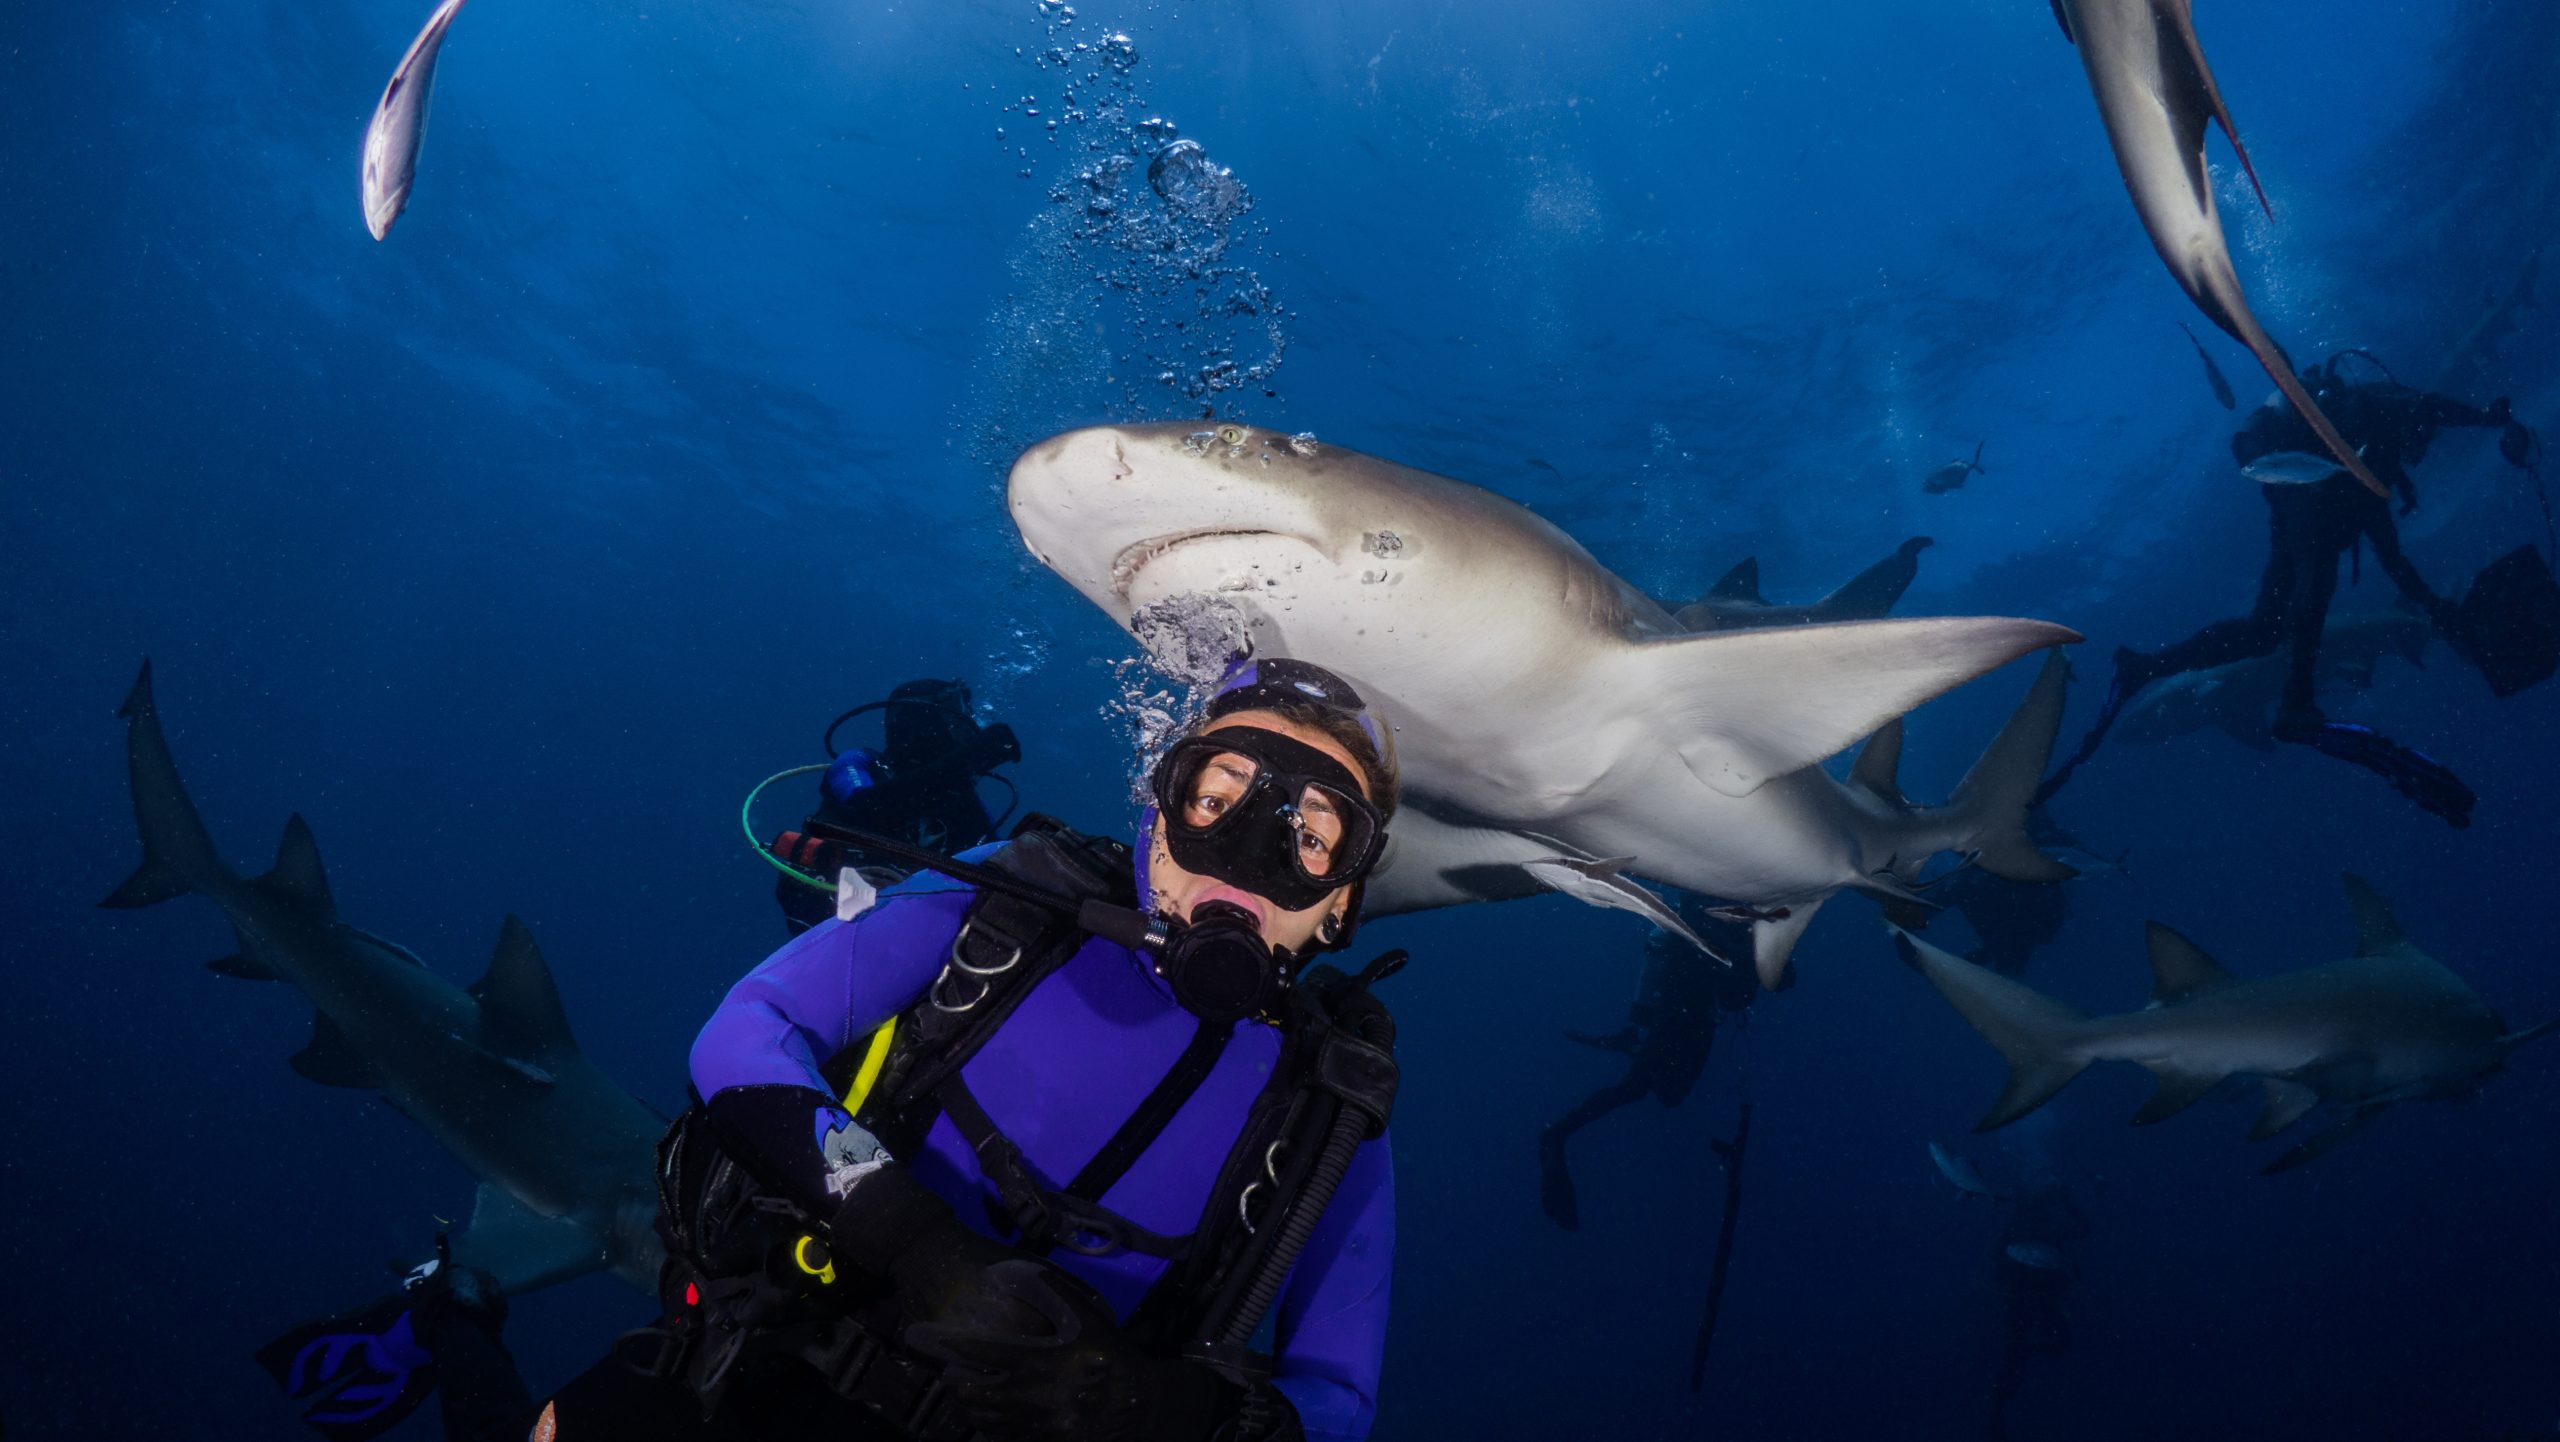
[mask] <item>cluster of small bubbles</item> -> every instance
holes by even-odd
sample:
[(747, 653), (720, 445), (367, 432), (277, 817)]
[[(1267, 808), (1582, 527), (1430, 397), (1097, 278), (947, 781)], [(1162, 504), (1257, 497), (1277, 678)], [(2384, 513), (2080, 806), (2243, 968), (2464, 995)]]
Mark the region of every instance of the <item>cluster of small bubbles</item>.
[(1299, 458), (1312, 458), (1318, 453), (1319, 443), (1313, 432), (1301, 431), (1289, 437), (1287, 443), (1290, 453)]
[[(1046, 43), (1016, 51), (1058, 83), (1015, 97), (1003, 111), (1034, 123), (1052, 144), (1068, 144), (1074, 157), (1068, 176), (1051, 188), (1050, 199), (1074, 216), (1067, 241), (1090, 265), (1092, 283), (1123, 300), (1118, 376), (1149, 378), (1187, 404), (1214, 404), (1217, 398), (1258, 388), (1268, 397), (1284, 355), (1286, 313), (1252, 266), (1237, 257), (1260, 248), (1268, 230), (1249, 218), (1255, 199), (1242, 181), (1166, 117), (1148, 113), (1134, 81), (1140, 53), (1127, 33), (1078, 30), (1075, 8), (1058, 0), (1035, 0)], [(1010, 146), (1022, 177), (1032, 176), (1030, 150), (997, 128), (997, 141)], [(1133, 382), (1123, 399), (1133, 412), (1148, 409)], [(1147, 190), (1131, 182), (1144, 161)]]
[(1130, 628), (1143, 653), (1114, 664), (1114, 699), (1101, 708), (1104, 716), (1128, 726), (1133, 762), (1133, 800), (1144, 803), (1146, 778), (1167, 744), (1199, 715), (1231, 668), (1252, 655), (1251, 623), (1241, 608), (1225, 598), (1188, 593), (1144, 606), (1132, 617)]

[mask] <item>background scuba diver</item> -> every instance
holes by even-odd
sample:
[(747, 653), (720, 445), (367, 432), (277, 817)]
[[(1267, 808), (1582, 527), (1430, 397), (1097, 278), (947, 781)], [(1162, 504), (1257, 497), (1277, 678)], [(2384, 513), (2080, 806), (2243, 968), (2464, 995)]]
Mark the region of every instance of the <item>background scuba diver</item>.
[[(1312, 666), (1279, 660), (1240, 670), (1153, 771), (1146, 854), (1030, 825), (970, 873), (977, 885), (918, 875), (851, 922), (825, 921), (784, 947), (733, 988), (695, 1044), (692, 1073), (707, 1102), (681, 1121), (661, 1154), (670, 1250), (665, 1322), (634, 1336), (545, 1407), (537, 1435), (566, 1439), (833, 1434), (925, 1438), (1252, 1439), (1367, 1434), (1383, 1347), (1392, 1242), (1392, 1170), (1380, 1136), (1393, 1081), (1391, 1025), (1364, 988), (1395, 953), (1353, 983), (1324, 967), (1291, 981), (1314, 953), (1347, 945), (1396, 794), (1391, 743), (1346, 684)], [(1240, 1366), (1253, 1326), (1276, 1299), (1276, 1359), (1267, 1380)], [(1075, 867), (1090, 881), (1076, 926), (1016, 890), (1076, 893)], [(1321, 1138), (1299, 1129), (1336, 1097)]]
[[(1568, 1039), (1630, 1058), (1626, 1075), (1598, 1089), (1539, 1134), (1541, 1208), (1566, 1231), (1578, 1229), (1578, 1199), (1565, 1151), (1569, 1139), (1583, 1127), (1650, 1094), (1672, 1109), (1684, 1103), (1709, 1059), (1717, 1027), (1728, 1016), (1742, 1014), (1759, 992), (1756, 972), (1750, 966), (1722, 963), (1669, 933), (1656, 929), (1646, 939), (1638, 988), (1623, 1029), (1602, 1036), (1567, 1030)], [(1716, 915), (1706, 900), (1682, 891), (1675, 902), (1683, 920), (1712, 942), (1731, 939), (1737, 948), (1748, 945), (1748, 931)]]
[[(2443, 630), (2456, 650), (2476, 660), (2495, 639), (2491, 622), (2433, 592), (2402, 551), (2390, 506), (2324, 457), (2307, 423), (2289, 406), (2274, 400), (2253, 412), (2231, 442), (2234, 458), (2260, 485), (2270, 511), (2270, 552), (2250, 614), (2210, 624), (2189, 638), (2153, 654), (2119, 648), (2114, 681), (2097, 721), (2076, 754), (2040, 789), (2038, 800), (2049, 798), (2096, 750), (2124, 706), (2144, 687), (2166, 677), (2267, 655), (2290, 643), (2289, 670), (2273, 733), (2375, 771), (2419, 805), (2458, 826), (2467, 825), (2475, 797), (2449, 770), (2365, 727), (2328, 722), (2316, 704), (2314, 687), (2322, 630), (2337, 586), (2339, 558), (2370, 542), (2376, 559), (2406, 598)], [(2344, 351), (2303, 373), (2305, 384), (2376, 475), (2399, 496), (2402, 515), (2418, 503), (2408, 467), (2423, 458), (2440, 429), (2457, 426), (2498, 427), (2508, 457), (2530, 453), (2530, 433), (2514, 420), (2504, 398), (2483, 409), (2405, 386), (2389, 378), (2351, 383), (2340, 374), (2341, 363), (2362, 351)]]
[[(897, 686), (886, 698), (849, 709), (830, 722), (821, 741), (830, 762), (788, 773), (823, 770), (818, 807), (798, 829), (781, 833), (770, 845), (771, 853), (801, 871), (831, 882), (841, 866), (856, 865), (878, 886), (908, 875), (911, 865), (812, 833), (821, 824), (884, 836), (930, 851), (955, 852), (995, 840), (1020, 798), (996, 768), (1022, 759), (1014, 730), (1003, 723), (981, 724), (974, 718), (969, 688), (960, 680), (917, 679)], [(794, 935), (835, 914), (832, 897), (786, 874), (777, 881), (776, 897)], [(838, 745), (838, 734), (850, 721), (875, 711), (881, 714), (884, 743), (879, 747)], [(1012, 793), (1002, 817), (991, 817), (976, 788), (981, 778), (995, 780)]]

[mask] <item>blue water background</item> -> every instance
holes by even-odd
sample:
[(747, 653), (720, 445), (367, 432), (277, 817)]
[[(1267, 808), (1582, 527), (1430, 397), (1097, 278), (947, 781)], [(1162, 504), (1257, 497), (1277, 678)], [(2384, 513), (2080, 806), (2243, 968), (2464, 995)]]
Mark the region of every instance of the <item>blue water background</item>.
[[(343, 913), (470, 980), (510, 910), (541, 937), (588, 1052), (657, 1107), (679, 1107), (692, 1030), (780, 930), (733, 816), (755, 778), (810, 757), (824, 718), (909, 676), (962, 674), (1027, 737), (1021, 783), (1043, 810), (1114, 825), (1129, 751), (1108, 703), (1126, 640), (1021, 552), (1000, 505), (1010, 448), (1071, 423), (1197, 411), (1132, 360), (1125, 312), (1047, 198), (1074, 156), (1007, 101), (1058, 108), (1052, 22), (1022, 3), (475, 3), (452, 32), (414, 206), (384, 245), (365, 236), (354, 193), (363, 119), (426, 6), (377, 0), (97, 3), (0, 8), (0, 1395), (11, 1436), (296, 1436), (248, 1349), (287, 1321), (372, 1294), (387, 1261), (469, 1206), (467, 1176), (380, 1104), (292, 1076), (305, 1007), (197, 968), (230, 944), (209, 904), (92, 911), (135, 858), (114, 705), (148, 652), (182, 768), (227, 855), (257, 867), (293, 810), (315, 826)], [(1540, 508), (1641, 586), (1681, 600), (1748, 553), (1781, 599), (1811, 597), (1915, 532), (1937, 537), (1905, 612), (2043, 615), (2086, 630), (2074, 731), (2113, 644), (2158, 644), (2248, 602), (2264, 532), (2179, 319), (2254, 403), (2264, 378), (2187, 308), (2138, 232), (2074, 58), (2040, 4), (1094, 4), (1074, 28), (1133, 36), (1136, 92), (1244, 180), (1259, 203), (1236, 252), (1286, 306), (1286, 364), (1226, 412), (1475, 481)], [(1612, 1069), (1555, 1032), (1616, 1024), (1642, 928), (1553, 899), (1377, 926), (1422, 959), (1393, 988), (1405, 1035), (1399, 1278), (1379, 1437), (1978, 1436), (1996, 1337), (1992, 1218), (1933, 1181), (1923, 1143), (1960, 1135), (1998, 1087), (1996, 1057), (1892, 958), (1863, 900), (1815, 926), (1793, 992), (1766, 1004), (1685, 1110), (1640, 1106), (1583, 1134), (1584, 1231), (1561, 1235), (1536, 1210), (1532, 1134)], [(2041, 1368), (2018, 1406), (2021, 1436), (2459, 1438), (2553, 1426), (2560, 1051), (2525, 1053), (2477, 1106), (2409, 1108), (2309, 1171), (2262, 1180), (2240, 1106), (2128, 1131), (2140, 1074), (2103, 1068), (1981, 1155), (1993, 1169), (2048, 1158), (2094, 1217), (2068, 1355)], [(2441, 652), (2355, 713), (2440, 753), (2480, 789), (2480, 824), (2455, 835), (2344, 767), (2204, 737), (2112, 752), (2067, 795), (2063, 818), (2132, 870), (2087, 882), (2034, 980), (2093, 1008), (2140, 1002), (2142, 918), (2169, 920), (2248, 973), (2342, 954), (2341, 869), (2374, 877), (2417, 937), (2520, 1025), (2555, 1015), (2556, 687), (2501, 703)], [(2204, 35), (2276, 211), (2259, 215), (2215, 140), (2225, 217), (2261, 316), (2299, 354), (2366, 343), (2421, 382), (2560, 225), (2560, 10), (2537, 0), (2207, 6)], [(2541, 529), (2531, 493), (2478, 432), (2451, 433), (2425, 465), (2409, 549), (2445, 585)], [(1704, 1143), (1727, 1128), (1743, 1052), (1759, 1116), (1736, 1267), (1708, 1395), (1684, 1387), (1719, 1184)], [(537, 1387), (565, 1379), (646, 1304), (594, 1279), (520, 1302), (509, 1333)], [(1908, 789), (1941, 796), (2023, 688), (2021, 669), (1929, 706), (1913, 720)], [(2533, 312), (2471, 395), (2560, 425), (2560, 326)], [(1989, 475), (1931, 497), (1919, 477), (1986, 438)], [(2375, 574), (2340, 609), (2386, 603)]]

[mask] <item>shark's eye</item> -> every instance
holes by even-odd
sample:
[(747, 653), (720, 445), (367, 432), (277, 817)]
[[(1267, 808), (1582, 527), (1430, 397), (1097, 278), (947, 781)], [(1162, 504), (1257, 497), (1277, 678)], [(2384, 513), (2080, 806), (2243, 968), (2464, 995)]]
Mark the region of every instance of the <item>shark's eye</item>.
[(1230, 446), (1239, 446), (1245, 443), (1247, 436), (1247, 431), (1242, 425), (1228, 424), (1218, 428), (1217, 435), (1221, 442)]

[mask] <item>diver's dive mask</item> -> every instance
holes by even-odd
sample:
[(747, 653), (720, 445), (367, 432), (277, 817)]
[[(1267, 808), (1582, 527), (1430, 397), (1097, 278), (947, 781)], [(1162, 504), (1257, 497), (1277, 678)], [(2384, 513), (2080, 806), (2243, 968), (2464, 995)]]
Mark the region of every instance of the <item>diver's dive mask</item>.
[(1151, 774), (1150, 784), (1173, 860), (1183, 868), (1265, 898), (1285, 911), (1305, 911), (1335, 891), (1362, 881), (1377, 862), (1385, 832), (1384, 818), (1364, 796), (1354, 772), (1330, 755), (1292, 737), (1248, 724), (1188, 736), (1170, 747)]

